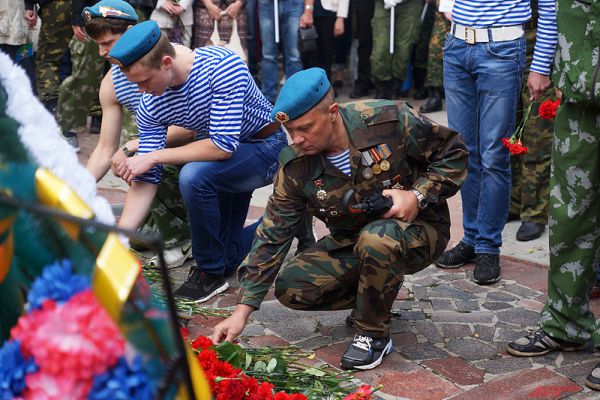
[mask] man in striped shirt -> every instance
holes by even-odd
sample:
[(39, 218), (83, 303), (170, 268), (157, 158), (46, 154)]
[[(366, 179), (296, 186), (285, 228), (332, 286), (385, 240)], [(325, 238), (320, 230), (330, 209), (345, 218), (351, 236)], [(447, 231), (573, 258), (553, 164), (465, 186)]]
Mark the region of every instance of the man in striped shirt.
[[(457, 246), (443, 254), (437, 261), (437, 265), (443, 268), (456, 268), (467, 262), (475, 260), (474, 281), (480, 284), (492, 284), (500, 279), (499, 253), (502, 242), (501, 234), (508, 216), (511, 179), (508, 149), (503, 148), (502, 139), (511, 136), (515, 123), (515, 113), (520, 93), (525, 64), (525, 42), (523, 25), (531, 18), (530, 0), (455, 0), (452, 10), (452, 25), (444, 50), (444, 79), (449, 127), (463, 134), (469, 150), (469, 168), (468, 177), (461, 191), (462, 196), (464, 237)], [(537, 100), (542, 92), (550, 85), (549, 74), (557, 40), (555, 0), (538, 0), (539, 17), (536, 42), (527, 85), (531, 98)]]
[[(112, 61), (121, 65), (127, 79), (137, 84), (144, 93), (137, 114), (140, 140), (137, 157), (128, 158), (119, 165), (118, 172), (131, 186), (128, 192), (120, 225), (136, 229), (146, 214), (161, 178), (162, 164), (184, 164), (180, 174), (179, 186), (188, 211), (192, 238), (193, 255), (196, 262), (186, 282), (174, 293), (179, 296), (191, 298), (196, 301), (205, 301), (229, 287), (223, 276), (236, 269), (249, 250), (257, 223), (243, 229), (253, 190), (271, 183), (277, 167), (277, 156), (287, 142), (279, 124), (270, 122), (271, 105), (260, 92), (243, 61), (234, 52), (222, 47), (205, 47), (192, 50), (182, 47), (174, 48), (154, 21), (146, 21), (129, 29), (117, 42), (109, 54)], [(181, 126), (196, 132), (196, 141), (177, 148), (165, 148), (166, 128), (171, 125)]]

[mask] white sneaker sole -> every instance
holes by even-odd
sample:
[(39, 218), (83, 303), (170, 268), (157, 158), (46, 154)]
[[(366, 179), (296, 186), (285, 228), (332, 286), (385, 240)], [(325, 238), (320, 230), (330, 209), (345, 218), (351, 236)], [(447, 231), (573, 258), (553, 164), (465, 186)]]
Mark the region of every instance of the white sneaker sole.
[(352, 367), (355, 369), (362, 370), (369, 370), (374, 368), (380, 365), (384, 357), (389, 354), (393, 351), (393, 347), (392, 340), (390, 340), (382, 352), (380, 357), (370, 364), (361, 366), (356, 366)]
[(221, 293), (227, 290), (230, 286), (228, 282), (225, 282), (222, 286), (218, 288), (207, 296), (193, 301), (195, 303), (200, 303), (205, 302), (216, 295)]

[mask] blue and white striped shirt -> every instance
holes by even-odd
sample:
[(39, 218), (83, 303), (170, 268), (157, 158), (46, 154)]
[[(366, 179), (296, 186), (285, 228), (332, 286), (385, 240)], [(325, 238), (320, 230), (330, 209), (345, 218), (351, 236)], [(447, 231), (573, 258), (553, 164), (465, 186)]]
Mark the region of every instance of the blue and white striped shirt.
[(142, 97), (142, 93), (140, 93), (137, 84), (129, 81), (119, 67), (118, 65), (112, 64), (111, 70), (114, 88), (117, 101), (133, 114), (136, 115), (138, 107)]
[[(516, 25), (523, 24), (530, 20), (532, 15), (530, 0), (455, 0), (452, 10), (452, 19), (455, 23), (465, 26), (476, 28), (484, 28)], [(537, 25), (536, 40), (533, 57), (530, 70), (549, 76), (557, 41), (556, 9), (555, 0), (538, 0), (538, 10), (539, 16)]]
[(326, 156), (327, 159), (336, 167), (344, 173), (349, 176), (351, 175), (351, 171), (349, 153), (349, 149), (346, 149), (345, 151), (339, 154), (331, 156)]
[[(138, 153), (144, 154), (164, 148), (166, 144), (166, 133), (168, 125), (176, 125), (194, 131), (196, 135), (196, 140), (210, 138), (215, 145), (226, 152), (234, 152), (240, 143), (245, 141), (270, 122), (271, 105), (259, 90), (251, 76), (245, 63), (232, 51), (223, 47), (211, 46), (196, 49), (194, 62), (186, 82), (177, 88), (168, 88), (160, 97), (144, 93), (138, 110), (137, 119), (140, 141)], [(135, 179), (156, 184), (160, 182), (162, 166), (157, 166)]]

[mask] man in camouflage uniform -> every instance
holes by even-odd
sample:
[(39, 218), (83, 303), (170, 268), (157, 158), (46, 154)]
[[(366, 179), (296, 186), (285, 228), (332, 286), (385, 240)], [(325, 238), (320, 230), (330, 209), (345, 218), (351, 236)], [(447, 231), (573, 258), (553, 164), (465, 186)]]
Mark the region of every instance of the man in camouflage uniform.
[(444, 12), (436, 11), (435, 16), (432, 34), (429, 44), (429, 49), (426, 79), (425, 84), (429, 91), (429, 98), (426, 103), (419, 108), (420, 113), (428, 113), (442, 110), (443, 86), (443, 50), (445, 43), (445, 38), (450, 29), (450, 21), (445, 17)]
[(418, 39), (415, 45), (413, 53), (412, 69), (413, 85), (416, 90), (413, 96), (414, 100), (421, 100), (428, 97), (428, 91), (425, 82), (427, 74), (428, 61), (429, 45), (432, 35), (436, 11), (435, 4), (435, 0), (425, 0), (425, 2), (427, 9), (423, 11), (423, 18)]
[[(521, 219), (522, 223), (516, 234), (517, 241), (529, 241), (540, 237), (544, 230), (548, 219), (550, 165), (554, 120), (547, 120), (538, 116), (539, 105), (546, 100), (553, 100), (554, 94), (554, 89), (551, 85), (540, 97), (539, 101), (535, 100), (529, 118), (525, 121), (524, 142), (530, 151), (523, 155), (511, 156), (512, 187), (511, 192), (511, 205), (509, 213), (509, 218)], [(532, 59), (536, 34), (537, 10), (537, 0), (532, 0), (532, 19), (526, 28), (526, 51), (527, 63), (530, 64)], [(523, 110), (527, 110), (532, 102), (526, 86), (523, 85), (521, 96), (522, 110), (518, 113), (518, 117), (522, 117)], [(524, 82), (528, 80), (529, 70), (525, 71)]]
[[(73, 34), (70, 23), (71, 9), (71, 0), (25, 0), (26, 18), (31, 28), (36, 24), (38, 12), (42, 22), (38, 42), (38, 47), (36, 55), (36, 80), (38, 96), (40, 100), (51, 113), (55, 112), (57, 104), (58, 90), (60, 84), (59, 71), (59, 66), (66, 52), (70, 40)], [(37, 3), (40, 8), (36, 14), (35, 7)]]
[(85, 5), (94, 5), (95, 0), (84, 1), (78, 0), (73, 0), (72, 14), (73, 36), (69, 44), (72, 62), (72, 74), (61, 83), (59, 90), (56, 118), (62, 130), (63, 137), (75, 148), (79, 148), (76, 134), (85, 131), (87, 116), (92, 114), (92, 125), (90, 130), (94, 129), (93, 133), (99, 133), (100, 125), (98, 121), (101, 114), (101, 109), (99, 101), (99, 90), (101, 81), (104, 74), (105, 60), (99, 54), (97, 44), (88, 38), (83, 29), (84, 23), (82, 12)]
[[(550, 184), (550, 267), (548, 285), (548, 299), (540, 317), (540, 329), (533, 334), (509, 343), (508, 352), (518, 356), (539, 356), (555, 350), (570, 351), (584, 349), (591, 339), (596, 348), (600, 347), (600, 325), (589, 308), (589, 294), (595, 280), (595, 268), (599, 263), (600, 233), (598, 226), (598, 216), (600, 212), (600, 164), (598, 160), (600, 152), (600, 101), (599, 66), (597, 59), (600, 40), (600, 2), (585, 2), (572, 0), (557, 0), (558, 41), (553, 82), (564, 95), (556, 116)], [(600, 391), (600, 363), (586, 377), (586, 385)]]
[[(274, 280), (275, 294), (281, 303), (290, 308), (304, 310), (353, 310), (347, 322), (354, 325), (357, 334), (342, 358), (341, 366), (345, 368), (368, 369), (376, 367), (391, 350), (390, 327), (390, 310), (403, 281), (404, 274), (412, 274), (426, 267), (442, 252), (448, 241), (450, 222), (446, 199), (458, 191), (466, 176), (467, 151), (457, 132), (436, 124), (414, 111), (406, 103), (381, 100), (366, 100), (340, 105), (334, 103), (332, 91), (324, 71), (317, 67), (294, 74), (284, 85), (271, 115), (285, 126), (295, 144), (282, 150), (273, 193), (268, 203), (250, 253), (238, 271), (241, 287), (236, 308), (231, 317), (216, 326), (212, 338), (215, 343), (233, 339), (242, 331), (251, 312), (258, 308)], [(331, 233), (280, 268), (291, 242), (293, 229), (299, 222), (305, 210), (325, 222)], [(392, 207), (364, 213), (352, 213), (346, 204), (375, 205), (371, 196), (391, 200)]]
[[(423, 0), (405, 0), (401, 2), (397, 0), (388, 0), (397, 3), (394, 7), (388, 9), (383, 0), (376, 0), (372, 22), (373, 36), (373, 44), (371, 56), (371, 71), (376, 87), (375, 98), (397, 99), (404, 79), (407, 75), (409, 58), (414, 45), (419, 36), (421, 24), (420, 16), (423, 9)], [(390, 27), (392, 10), (394, 11), (395, 19), (394, 42), (394, 51), (390, 55)]]

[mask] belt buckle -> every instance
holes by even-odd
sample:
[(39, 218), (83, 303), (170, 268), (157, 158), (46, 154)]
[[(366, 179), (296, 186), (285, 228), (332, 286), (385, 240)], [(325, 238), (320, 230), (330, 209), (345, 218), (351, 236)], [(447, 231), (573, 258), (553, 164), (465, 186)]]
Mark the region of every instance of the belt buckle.
[(465, 42), (472, 45), (476, 43), (476, 29), (474, 28), (465, 27)]

